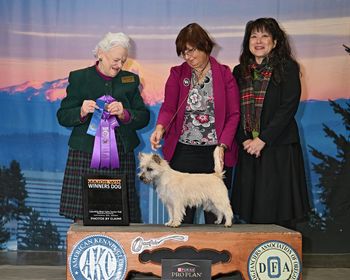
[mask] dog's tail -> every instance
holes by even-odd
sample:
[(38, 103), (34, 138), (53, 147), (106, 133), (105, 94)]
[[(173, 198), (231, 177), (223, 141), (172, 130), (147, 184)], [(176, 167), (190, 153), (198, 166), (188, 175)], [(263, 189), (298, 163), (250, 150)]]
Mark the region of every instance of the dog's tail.
[(214, 169), (215, 175), (216, 175), (221, 178), (225, 177), (224, 176), (223, 166), (224, 164), (220, 159), (220, 148), (217, 146), (214, 151), (213, 155), (214, 159)]

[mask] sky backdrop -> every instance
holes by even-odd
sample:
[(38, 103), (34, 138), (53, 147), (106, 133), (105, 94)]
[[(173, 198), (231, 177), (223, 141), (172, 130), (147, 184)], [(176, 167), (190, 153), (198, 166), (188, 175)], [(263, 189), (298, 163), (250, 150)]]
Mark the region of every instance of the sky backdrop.
[[(169, 73), (169, 67), (183, 62), (176, 54), (174, 41), (181, 28), (192, 22), (198, 22), (208, 31), (217, 44), (212, 53), (219, 61), (233, 68), (238, 62), (245, 24), (249, 20), (264, 16), (275, 17), (290, 36), (295, 55), (301, 65), (303, 90), (302, 100), (318, 99), (323, 100), (349, 97), (350, 83), (349, 75), (350, 69), (350, 57), (345, 55), (343, 44), (350, 44), (350, 2), (346, 0), (304, 0), (286, 1), (270, 0), (254, 1), (250, 0), (238, 1), (220, 0), (216, 1), (202, 0), (191, 1), (187, 0), (166, 1), (162, 0), (136, 1), (98, 0), (53, 1), (35, 0), (0, 0), (0, 37), (4, 43), (0, 44), (0, 88), (31, 83), (40, 88), (40, 83), (66, 78), (71, 70), (93, 65), (94, 61), (92, 50), (106, 32), (124, 32), (132, 38), (132, 49), (128, 68), (140, 74), (144, 87), (143, 96), (150, 105), (162, 101), (164, 84)], [(62, 98), (65, 92), (60, 89), (51, 89), (56, 91), (52, 98)]]

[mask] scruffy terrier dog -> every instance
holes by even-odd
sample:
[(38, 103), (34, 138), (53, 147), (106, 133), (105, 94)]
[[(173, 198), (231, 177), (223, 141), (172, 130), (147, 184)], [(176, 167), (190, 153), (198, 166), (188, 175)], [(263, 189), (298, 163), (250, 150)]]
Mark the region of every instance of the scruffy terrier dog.
[(223, 177), (224, 173), (221, 167), (218, 148), (215, 148), (214, 155), (215, 168), (213, 173), (209, 174), (196, 174), (184, 173), (173, 170), (166, 161), (156, 154), (139, 153), (140, 167), (139, 177), (146, 184), (153, 184), (160, 199), (167, 208), (169, 216), (169, 221), (164, 225), (172, 227), (178, 227), (182, 222), (186, 207), (196, 207), (203, 206), (203, 210), (213, 212), (217, 217), (216, 224), (220, 224), (225, 216), (225, 226), (229, 228), (232, 224), (233, 214), (230, 204), (227, 189), (223, 181)]

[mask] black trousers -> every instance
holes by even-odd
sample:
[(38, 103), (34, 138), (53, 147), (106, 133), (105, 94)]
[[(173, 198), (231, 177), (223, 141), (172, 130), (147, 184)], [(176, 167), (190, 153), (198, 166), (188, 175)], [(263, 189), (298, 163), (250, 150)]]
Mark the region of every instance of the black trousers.
[[(177, 145), (174, 155), (170, 162), (171, 168), (180, 172), (195, 173), (214, 173), (214, 165), (213, 152), (216, 147), (215, 145), (209, 146), (202, 146), (186, 145), (179, 142)], [(183, 219), (183, 223), (189, 224), (193, 224), (196, 212), (196, 207), (186, 207), (186, 213)], [(232, 172), (233, 168), (224, 166), (225, 173), (225, 177), (224, 182), (227, 188), (230, 190), (232, 181)], [(204, 211), (205, 224), (213, 224), (217, 219), (216, 215), (211, 212)]]

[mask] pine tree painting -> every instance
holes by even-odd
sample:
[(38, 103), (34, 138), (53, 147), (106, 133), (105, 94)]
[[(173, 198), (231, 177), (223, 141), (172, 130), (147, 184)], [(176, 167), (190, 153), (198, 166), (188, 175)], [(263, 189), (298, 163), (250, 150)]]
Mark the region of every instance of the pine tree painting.
[(61, 243), (59, 234), (56, 226), (51, 223), (51, 221), (44, 221), (40, 216), (39, 212), (34, 210), (24, 219), (24, 223), (21, 229), (24, 234), (18, 238), (18, 249), (23, 250), (41, 250), (46, 251), (59, 250)]
[(1, 167), (0, 170), (0, 237), (0, 248), (3, 248), (8, 240), (10, 239), (10, 234), (7, 228), (6, 229), (6, 224), (12, 220), (19, 220), (21, 216), (27, 214), (29, 209), (25, 205), (25, 200), (27, 196), (27, 193), (25, 189), (25, 180), (21, 171), (19, 163), (16, 161), (12, 161), (9, 167)]
[(40, 213), (34, 209), (26, 206), (25, 201), (28, 195), (25, 187), (26, 183), (25, 179), (21, 171), (20, 165), (17, 161), (13, 160), (8, 167), (1, 167), (0, 170), (0, 249), (5, 249), (7, 243), (12, 237), (6, 224), (11, 221), (17, 221), (19, 226), (19, 230), (17, 238), (18, 249), (23, 250), (60, 250), (61, 246), (60, 235), (57, 229), (57, 226), (51, 223), (51, 221), (45, 221), (40, 217)]
[(346, 103), (345, 109), (333, 101), (329, 101), (329, 103), (335, 113), (341, 116), (342, 123), (345, 127), (345, 134), (338, 134), (329, 126), (323, 124), (323, 130), (326, 137), (330, 138), (336, 146), (336, 156), (327, 155), (327, 151), (319, 151), (310, 146), (310, 151), (313, 156), (318, 159), (318, 163), (313, 163), (313, 171), (319, 175), (319, 184), (316, 186), (321, 190), (320, 199), (326, 209), (323, 218), (314, 211), (309, 222), (309, 229), (301, 229), (306, 239), (310, 238), (311, 243), (306, 242), (312, 251), (319, 251), (326, 252), (330, 251), (341, 252), (350, 252), (350, 244), (349, 240), (350, 232), (350, 103)]

